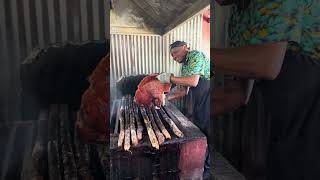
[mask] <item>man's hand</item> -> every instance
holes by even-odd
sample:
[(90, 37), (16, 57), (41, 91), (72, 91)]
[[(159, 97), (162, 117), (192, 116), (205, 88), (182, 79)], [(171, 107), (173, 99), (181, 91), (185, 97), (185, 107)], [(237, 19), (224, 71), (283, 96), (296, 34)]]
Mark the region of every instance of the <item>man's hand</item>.
[(156, 78), (162, 83), (171, 83), (171, 80), (170, 79), (173, 74), (171, 73), (162, 73), (156, 76)]
[[(214, 63), (214, 68), (215, 72), (219, 72), (228, 75), (232, 75), (236, 77), (244, 78), (249, 79), (259, 79), (274, 80), (278, 75), (281, 69), (288, 44), (285, 40), (281, 42), (277, 42), (255, 45), (249, 45), (240, 47), (232, 48), (225, 48), (221, 49), (211, 48), (209, 52), (213, 55)], [(256, 60), (259, 59), (259, 61)]]

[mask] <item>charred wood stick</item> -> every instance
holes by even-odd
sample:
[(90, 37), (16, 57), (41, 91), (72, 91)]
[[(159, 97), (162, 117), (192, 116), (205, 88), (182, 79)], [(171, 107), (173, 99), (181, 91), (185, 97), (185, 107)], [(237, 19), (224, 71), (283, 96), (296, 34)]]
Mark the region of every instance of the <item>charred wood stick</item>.
[(51, 104), (50, 107), (49, 111), (48, 128), (48, 141), (55, 140), (59, 139), (58, 138), (57, 133), (56, 134), (59, 124), (59, 119), (58, 108), (58, 104)]
[(162, 134), (156, 124), (151, 110), (150, 109), (150, 108), (145, 109), (147, 110), (147, 114), (149, 118), (154, 131), (157, 137), (159, 144), (160, 145), (164, 143), (165, 139), (164, 135)]
[(63, 163), (62, 150), (61, 134), (60, 130), (61, 132), (61, 121), (62, 121), (60, 117), (59, 110), (59, 105), (58, 107), (57, 124), (55, 133), (57, 138), (56, 148), (57, 152), (58, 166), (60, 174), (60, 178), (63, 179), (64, 177)]
[(165, 137), (167, 139), (171, 139), (171, 137), (169, 133), (166, 129), (160, 118), (160, 117), (157, 111), (153, 105), (152, 109), (152, 113), (153, 111), (154, 118), (158, 126)]
[(183, 134), (172, 120), (170, 117), (169, 119), (169, 117), (163, 109), (163, 108), (162, 106), (159, 110), (161, 115), (163, 118), (169, 125), (173, 131), (175, 135), (179, 137), (183, 137), (184, 136)]
[(130, 122), (131, 138), (131, 139), (133, 145), (137, 145), (138, 143), (137, 135), (136, 130), (135, 123), (135, 119), (133, 111), (133, 107), (132, 103), (133, 101), (131, 95), (129, 95), (129, 108)]
[(39, 114), (37, 125), (38, 125), (37, 130), (37, 135), (35, 143), (32, 152), (32, 163), (34, 167), (35, 173), (37, 173), (39, 177), (44, 177), (46, 173), (47, 169), (47, 136), (48, 130), (47, 132), (48, 126), (48, 111), (44, 109), (42, 109)]
[[(84, 180), (92, 180), (94, 179), (90, 172), (89, 166), (90, 162), (90, 160), (89, 149), (88, 144), (84, 143), (80, 136), (79, 135), (78, 128), (73, 129), (75, 133), (74, 137), (75, 147), (75, 153), (77, 165), (77, 171), (80, 178)], [(79, 113), (77, 113), (78, 118), (80, 118), (79, 115)]]
[(100, 162), (100, 165), (102, 168), (103, 173), (106, 178), (107, 179), (110, 175), (109, 176), (110, 169), (109, 165), (110, 163), (110, 159), (108, 155), (108, 151), (109, 147), (110, 146), (102, 145), (98, 144), (100, 145), (96, 145), (96, 148)]
[(135, 119), (137, 123), (137, 136), (138, 140), (141, 140), (142, 138), (143, 127), (140, 116), (139, 115), (139, 111), (138, 106), (137, 104), (133, 102), (134, 113)]
[(68, 114), (68, 106), (66, 105), (61, 105), (60, 108), (60, 119), (61, 117), (60, 126), (61, 126), (60, 129), (62, 154), (64, 174), (64, 178), (67, 179), (72, 179), (76, 180), (77, 178), (77, 171), (73, 153), (70, 140), (71, 140), (70, 133), (68, 129), (67, 128), (67, 122), (69, 121)]
[(58, 130), (59, 124), (58, 124), (60, 120), (58, 113), (58, 104), (54, 104), (50, 106), (49, 118), (48, 127), (48, 148), (48, 167), (49, 179), (55, 179), (60, 180), (61, 178), (61, 174), (59, 161), (58, 144)]
[(128, 104), (129, 96), (126, 96), (125, 104), (124, 108), (125, 106), (125, 135), (124, 146), (124, 150), (128, 151), (130, 148), (130, 120), (129, 109)]
[(58, 145), (57, 141), (49, 141), (48, 144), (48, 166), (49, 179), (55, 179), (60, 180), (61, 178), (60, 173), (61, 175), (59, 163), (58, 150)]
[(151, 122), (150, 121), (147, 115), (146, 111), (144, 107), (140, 107), (140, 110), (144, 120), (144, 122), (146, 126), (148, 135), (149, 135), (149, 137), (152, 147), (157, 148), (155, 149), (159, 149), (159, 145), (155, 134), (152, 128)]
[(122, 147), (124, 140), (125, 136), (124, 132), (125, 127), (124, 127), (125, 125), (124, 120), (125, 122), (124, 115), (124, 109), (125, 97), (122, 97), (121, 101), (118, 108), (117, 117), (117, 121), (119, 121), (120, 126), (120, 130), (118, 140), (118, 147)]

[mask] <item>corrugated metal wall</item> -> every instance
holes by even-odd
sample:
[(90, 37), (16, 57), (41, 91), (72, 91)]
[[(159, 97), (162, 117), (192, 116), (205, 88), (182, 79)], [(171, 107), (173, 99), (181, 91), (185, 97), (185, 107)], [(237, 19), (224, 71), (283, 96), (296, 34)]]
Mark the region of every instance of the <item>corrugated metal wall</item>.
[(111, 68), (111, 72), (110, 76), (113, 83), (117, 80), (122, 76), (134, 75), (141, 74), (148, 74), (158, 72), (163, 70), (166, 65), (162, 58), (162, 47), (163, 49), (162, 37), (158, 35), (131, 35), (115, 34), (111, 34)]
[(1, 58), (0, 75), (0, 103), (0, 122), (8, 122), (18, 120), (22, 120), (20, 116), (21, 95), (20, 84), (20, 64), (32, 50), (34, 48), (43, 48), (51, 44), (69, 41), (78, 42), (92, 40), (102, 40), (109, 37), (109, 0), (0, 0), (0, 54)]
[(169, 45), (175, 41), (177, 40), (181, 40), (186, 42), (192, 51), (193, 50), (197, 50), (202, 51), (201, 40), (202, 42), (202, 14), (199, 14), (190, 19), (163, 35), (163, 42), (164, 46), (163, 51), (163, 61), (165, 61), (167, 66), (166, 68), (167, 72), (171, 72), (177, 74), (175, 75), (180, 75), (180, 73), (181, 65), (175, 62), (172, 58), (170, 54)]
[(188, 43), (191, 49), (196, 49), (201, 51), (201, 37), (202, 17), (201, 15), (197, 15), (162, 36), (158, 35), (120, 34), (111, 34), (110, 41), (111, 39), (111, 83), (114, 84), (116, 80), (123, 76), (139, 74), (148, 74), (158, 72), (171, 72), (179, 76), (181, 65), (173, 61), (169, 51), (169, 45), (176, 40), (182, 40)]
[[(111, 80), (111, 96), (114, 97), (115, 91), (115, 82), (122, 76), (141, 74), (147, 74), (163, 72), (170, 72), (180, 76), (181, 65), (173, 60), (170, 54), (169, 45), (176, 40), (182, 40), (188, 43), (191, 49), (201, 50), (202, 28), (202, 15), (200, 14), (194, 16), (172, 30), (162, 36), (156, 35), (112, 34), (110, 38), (111, 42), (111, 70), (110, 74)], [(184, 100), (174, 102), (180, 109), (183, 108)]]

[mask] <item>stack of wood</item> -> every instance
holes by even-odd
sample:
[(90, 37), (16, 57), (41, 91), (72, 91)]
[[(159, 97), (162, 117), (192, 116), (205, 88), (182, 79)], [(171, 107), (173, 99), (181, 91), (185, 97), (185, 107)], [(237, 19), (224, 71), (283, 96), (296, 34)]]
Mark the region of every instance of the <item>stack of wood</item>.
[(126, 95), (122, 97), (119, 107), (118, 107), (116, 120), (117, 120), (119, 124), (119, 128), (118, 147), (123, 147), (124, 150), (128, 151), (131, 146), (136, 146), (143, 137), (142, 136), (143, 130), (146, 129), (150, 141), (152, 146), (157, 149), (165, 142), (165, 139), (171, 139), (171, 136), (165, 125), (166, 123), (170, 127), (173, 133), (179, 138), (184, 136), (183, 134), (172, 120), (162, 106), (159, 110), (153, 105), (150, 107), (141, 107), (134, 103), (132, 95)]
[(42, 179), (56, 180), (67, 179), (72, 180), (81, 179), (85, 180), (102, 179), (109, 179), (109, 145), (105, 144), (89, 144), (82, 138), (78, 128), (73, 125), (76, 120), (76, 112), (69, 108), (69, 106), (65, 104), (52, 104), (49, 109), (45, 109), (40, 112), (36, 130), (36, 138), (34, 143), (30, 160), (24, 168), (24, 178), (20, 179), (29, 179), (33, 180)]

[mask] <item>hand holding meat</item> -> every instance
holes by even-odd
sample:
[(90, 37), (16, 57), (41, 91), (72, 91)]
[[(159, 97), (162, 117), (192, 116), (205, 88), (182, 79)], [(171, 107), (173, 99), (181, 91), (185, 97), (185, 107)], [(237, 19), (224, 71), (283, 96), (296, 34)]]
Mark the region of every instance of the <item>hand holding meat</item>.
[[(158, 81), (157, 76), (158, 74), (153, 74), (146, 77), (139, 83), (137, 91), (135, 92), (135, 96), (134, 100), (138, 105), (143, 106), (150, 107), (153, 102), (156, 106), (160, 107), (160, 106), (165, 104), (165, 97), (164, 92), (169, 92), (171, 88), (171, 84), (169, 83), (162, 83), (159, 79)], [(160, 77), (164, 77), (167, 75), (163, 75)], [(168, 82), (164, 80), (163, 80), (163, 82)]]
[(170, 79), (172, 75), (172, 73), (162, 73), (156, 76), (156, 78), (162, 83), (171, 83), (171, 80)]

